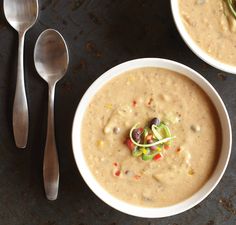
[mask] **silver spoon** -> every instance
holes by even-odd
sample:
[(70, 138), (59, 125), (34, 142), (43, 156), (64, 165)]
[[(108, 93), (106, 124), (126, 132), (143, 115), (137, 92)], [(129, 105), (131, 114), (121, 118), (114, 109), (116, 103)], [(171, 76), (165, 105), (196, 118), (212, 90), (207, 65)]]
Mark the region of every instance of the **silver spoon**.
[(42, 78), (48, 83), (49, 91), (48, 116), (48, 122), (46, 143), (45, 147), (43, 168), (44, 186), (46, 195), (49, 200), (54, 200), (57, 198), (59, 182), (59, 166), (58, 157), (55, 138), (54, 127), (54, 104), (55, 88), (56, 84), (65, 74), (67, 70), (69, 61), (69, 55), (67, 46), (61, 34), (55, 30), (51, 29), (48, 29), (41, 34), (38, 39), (35, 46), (34, 52), (34, 56), (35, 66), (37, 71)]
[(29, 118), (27, 101), (25, 89), (24, 72), (24, 64), (23, 60), (24, 50), (24, 44), (25, 34), (28, 30), (28, 29), (32, 27), (36, 21), (38, 16), (38, 0), (4, 0), (4, 10), (5, 16), (10, 25), (18, 32), (19, 36), (18, 64), (17, 71), (17, 76), (15, 96), (14, 100), (13, 109), (13, 129), (16, 146), (20, 148), (25, 148), (27, 144), (28, 133), (29, 125)]

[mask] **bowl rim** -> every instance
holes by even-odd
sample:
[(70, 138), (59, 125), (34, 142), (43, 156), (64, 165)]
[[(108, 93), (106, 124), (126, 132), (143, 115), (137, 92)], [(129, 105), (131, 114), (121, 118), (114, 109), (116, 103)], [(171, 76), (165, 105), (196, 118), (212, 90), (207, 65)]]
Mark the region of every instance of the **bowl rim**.
[(170, 0), (171, 4), (171, 9), (175, 24), (180, 35), (186, 44), (190, 49), (196, 55), (205, 62), (215, 68), (228, 73), (235, 74), (236, 74), (236, 64), (235, 66), (222, 62), (219, 60), (208, 54), (201, 48), (196, 43), (192, 38), (186, 29), (182, 21), (179, 8), (179, 0)]
[[(190, 68), (184, 65), (174, 61), (160, 58), (142, 58), (125, 62), (118, 65), (105, 72), (92, 83), (82, 97), (75, 113), (72, 129), (72, 145), (74, 158), (79, 171), (85, 182), (95, 195), (107, 204), (119, 211), (131, 215), (144, 218), (159, 218), (176, 215), (185, 211), (193, 207), (199, 203), (209, 195), (220, 181), (225, 171), (228, 164), (231, 152), (232, 140), (232, 134), (229, 116), (225, 106), (220, 96), (209, 82), (197, 72)], [(158, 208), (150, 208), (133, 205), (123, 201), (113, 196), (103, 188), (93, 175), (88, 166), (84, 157), (81, 142), (81, 138), (80, 133), (82, 121), (88, 105), (93, 97), (101, 87), (113, 78), (122, 74), (123, 72), (144, 67), (150, 67), (163, 68), (178, 72), (188, 77), (200, 86), (207, 93), (219, 113), (220, 121), (222, 126), (222, 138), (223, 140), (221, 153), (215, 169), (213, 173), (209, 179), (197, 192), (187, 199), (174, 205)], [(203, 83), (200, 85), (199, 82)]]

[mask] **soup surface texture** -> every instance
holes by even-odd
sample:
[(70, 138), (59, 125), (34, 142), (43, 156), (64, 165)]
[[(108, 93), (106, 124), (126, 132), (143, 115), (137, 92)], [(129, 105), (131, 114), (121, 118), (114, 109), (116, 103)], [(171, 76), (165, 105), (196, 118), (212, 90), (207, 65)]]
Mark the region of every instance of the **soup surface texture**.
[[(175, 72), (164, 69), (151, 67), (131, 70), (114, 78), (100, 89), (90, 102), (83, 119), (82, 129), (81, 130), (83, 151), (88, 165), (92, 173), (99, 183), (112, 195), (126, 202), (147, 207), (162, 207), (174, 204), (188, 198), (201, 188), (211, 175), (217, 162), (221, 144), (221, 129), (217, 113), (209, 98), (201, 88), (188, 78)], [(163, 158), (156, 160), (144, 161), (139, 157), (134, 157), (124, 143), (132, 126), (138, 122), (143, 127), (155, 116), (167, 124), (175, 138), (170, 148), (162, 151)]]
[(224, 63), (232, 65), (236, 65), (236, 19), (232, 14), (225, 0), (179, 0), (180, 13), (182, 17), (183, 22), (188, 32), (194, 41), (206, 52), (213, 57)]

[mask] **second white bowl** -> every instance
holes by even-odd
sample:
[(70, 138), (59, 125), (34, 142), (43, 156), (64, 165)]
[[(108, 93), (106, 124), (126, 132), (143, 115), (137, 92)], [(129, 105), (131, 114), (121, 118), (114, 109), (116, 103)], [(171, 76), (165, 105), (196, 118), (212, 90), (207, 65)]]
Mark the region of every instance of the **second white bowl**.
[(187, 31), (183, 23), (180, 13), (178, 0), (171, 0), (171, 6), (172, 12), (174, 19), (175, 23), (180, 34), (187, 45), (197, 56), (210, 65), (216, 68), (229, 73), (236, 74), (236, 66), (233, 66), (222, 62), (216, 59), (208, 54), (196, 44), (196, 43), (191, 37)]

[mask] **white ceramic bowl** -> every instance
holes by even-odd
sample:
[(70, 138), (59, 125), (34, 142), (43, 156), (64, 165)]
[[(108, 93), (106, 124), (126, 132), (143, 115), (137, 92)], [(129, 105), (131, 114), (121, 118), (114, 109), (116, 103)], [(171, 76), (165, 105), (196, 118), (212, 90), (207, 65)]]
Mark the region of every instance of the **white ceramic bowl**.
[[(232, 138), (230, 120), (224, 104), (216, 91), (209, 82), (198, 73), (188, 67), (173, 61), (155, 58), (145, 58), (143, 59), (139, 59), (126, 62), (114, 67), (106, 72), (95, 81), (88, 89), (82, 98), (77, 109), (74, 120), (72, 134), (72, 142), (74, 157), (81, 175), (90, 188), (99, 198), (112, 207), (124, 213), (140, 217), (155, 218), (165, 217), (177, 214), (185, 211), (195, 206), (210, 194), (222, 177), (227, 166), (230, 155)], [(214, 104), (219, 114), (220, 120), (222, 127), (222, 134), (223, 138), (222, 149), (218, 163), (214, 172), (210, 178), (201, 189), (189, 198), (179, 203), (168, 207), (158, 208), (147, 208), (130, 204), (120, 200), (109, 194), (96, 180), (92, 174), (86, 162), (82, 148), (81, 139), (81, 129), (83, 117), (90, 102), (93, 97), (101, 87), (113, 78), (121, 74), (126, 71), (144, 67), (155, 67), (164, 68), (175, 71), (188, 77), (196, 83), (207, 93)]]
[(191, 37), (187, 31), (182, 21), (182, 19), (180, 13), (178, 0), (171, 0), (171, 6), (172, 12), (174, 19), (175, 23), (180, 34), (185, 42), (192, 51), (200, 58), (207, 63), (216, 68), (229, 73), (236, 74), (236, 66), (233, 66), (222, 62), (216, 59), (208, 54), (196, 44), (196, 43)]

